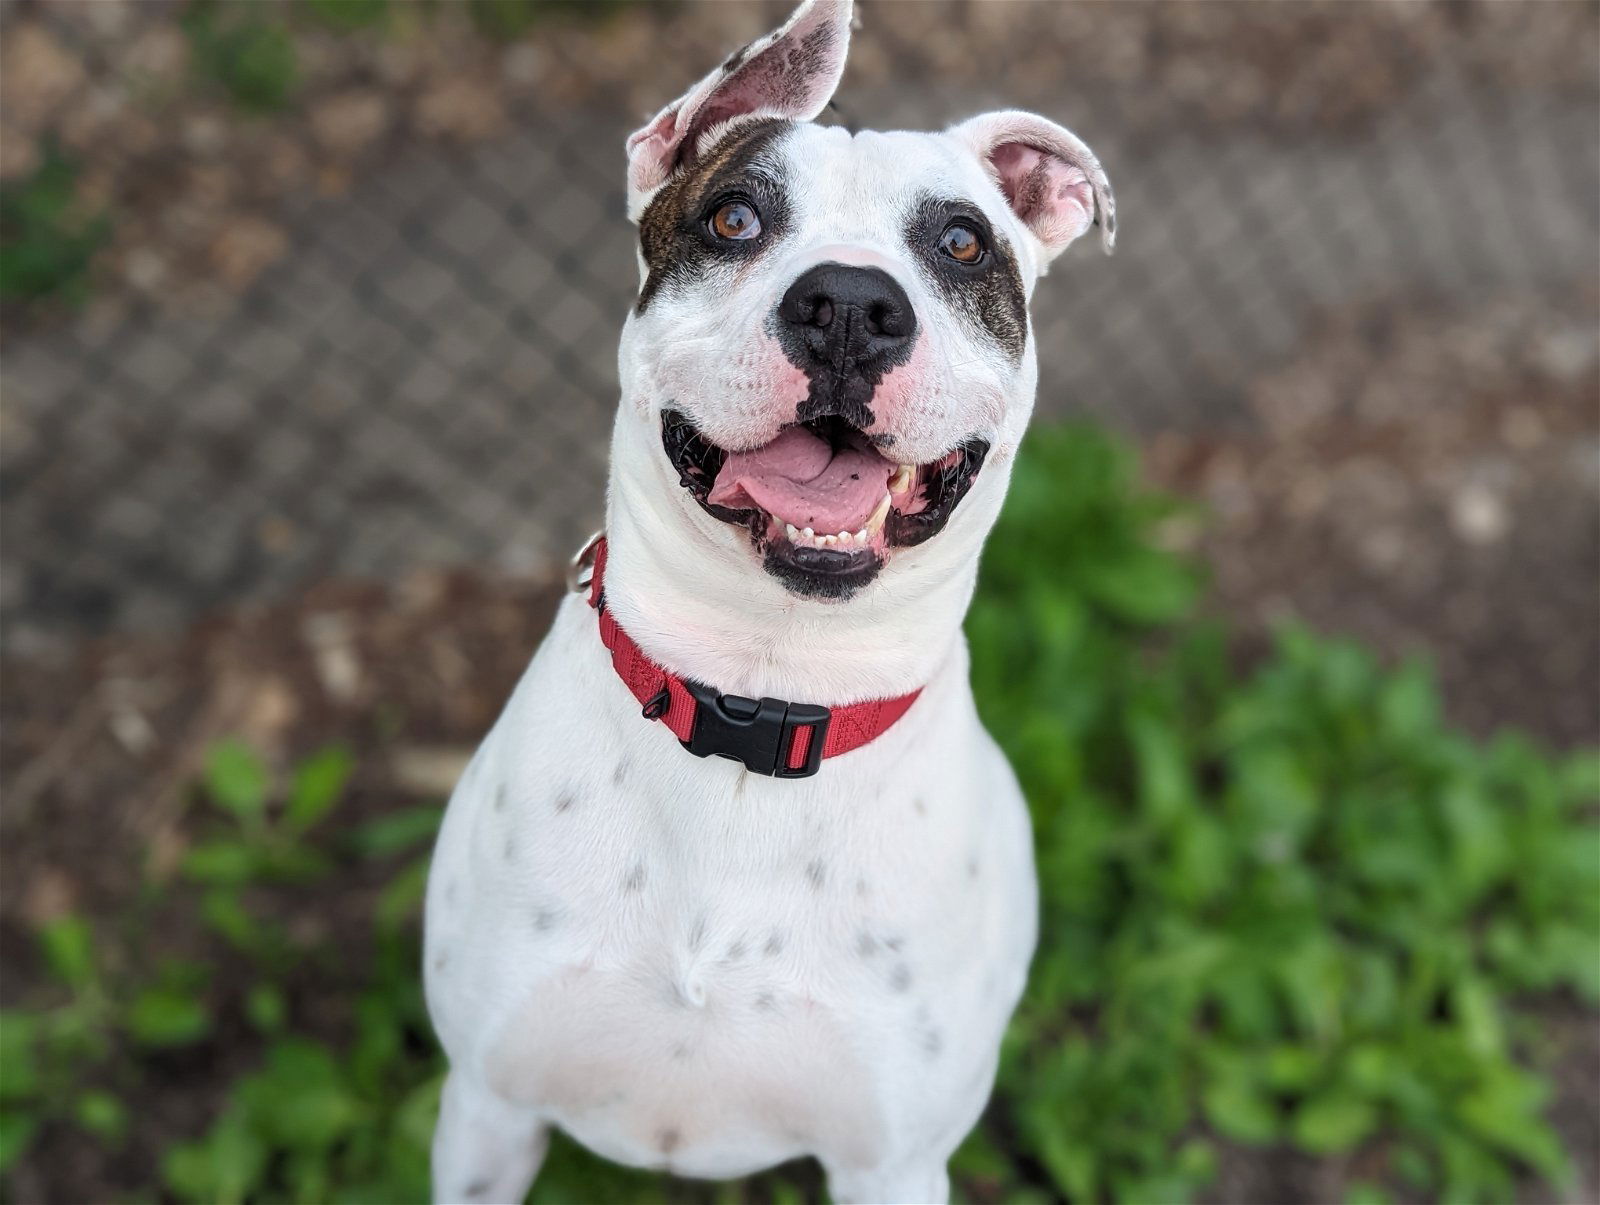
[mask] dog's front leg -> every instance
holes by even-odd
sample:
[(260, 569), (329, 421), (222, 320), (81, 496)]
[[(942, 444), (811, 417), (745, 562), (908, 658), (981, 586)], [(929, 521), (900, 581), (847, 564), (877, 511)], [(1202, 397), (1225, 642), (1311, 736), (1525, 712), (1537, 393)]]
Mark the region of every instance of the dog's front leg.
[(948, 1205), (950, 1197), (949, 1180), (945, 1160), (931, 1157), (888, 1163), (864, 1169), (846, 1169), (825, 1165), (830, 1196), (835, 1205)]
[(532, 1110), (505, 1102), (484, 1084), (473, 1082), (459, 1070), (451, 1070), (444, 1085), (432, 1150), (433, 1199), (437, 1205), (517, 1205), (525, 1199), (549, 1147), (549, 1127)]

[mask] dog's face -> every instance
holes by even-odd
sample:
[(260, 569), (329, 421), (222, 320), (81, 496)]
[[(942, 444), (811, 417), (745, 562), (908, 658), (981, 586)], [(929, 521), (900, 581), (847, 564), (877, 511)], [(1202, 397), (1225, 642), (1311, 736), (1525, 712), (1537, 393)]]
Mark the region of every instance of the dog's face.
[[(849, 34), (849, 0), (809, 0), (776, 32), (739, 52), (630, 139), (630, 210), (640, 227), (641, 293), (625, 329), (620, 362), (632, 418), (658, 431), (660, 479), (685, 518), (685, 538), (737, 539), (796, 595), (846, 598), (896, 559), (963, 521), (962, 499), (988, 486), (982, 470), (993, 449), (1008, 460), (1031, 412), (1036, 372), (1027, 305), (1035, 282), (1052, 258), (1097, 220), (1109, 248), (1114, 220), (1109, 186), (1092, 153), (1067, 131), (1031, 114), (987, 114), (940, 134), (850, 132), (811, 124), (838, 84)], [(992, 506), (981, 509), (974, 548), (993, 518), (1004, 483), (999, 473)]]

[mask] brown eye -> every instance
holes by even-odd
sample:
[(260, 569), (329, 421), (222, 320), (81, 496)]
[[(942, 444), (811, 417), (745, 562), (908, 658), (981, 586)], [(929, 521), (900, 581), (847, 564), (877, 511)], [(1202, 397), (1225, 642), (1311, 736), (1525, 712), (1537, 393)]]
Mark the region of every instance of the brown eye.
[(970, 227), (959, 223), (955, 223), (946, 228), (940, 238), (940, 248), (943, 253), (963, 264), (975, 264), (983, 257), (984, 249), (980, 236)]
[(757, 237), (761, 230), (760, 218), (754, 207), (747, 201), (736, 199), (725, 202), (713, 214), (709, 224), (712, 232), (720, 238), (728, 240), (747, 240)]

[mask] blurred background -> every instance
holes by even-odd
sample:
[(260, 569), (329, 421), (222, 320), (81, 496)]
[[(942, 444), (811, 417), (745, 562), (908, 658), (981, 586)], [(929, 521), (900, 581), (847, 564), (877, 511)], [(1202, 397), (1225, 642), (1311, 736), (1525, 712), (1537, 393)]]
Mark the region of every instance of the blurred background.
[[(623, 138), (733, 49), (782, 20), (784, 3), (539, 0), (0, 0), (0, 612), (1, 712), (0, 1151), (8, 1201), (401, 1199), (418, 1196), (436, 1069), (414, 995), (414, 910), (437, 807), (544, 631), (565, 559), (600, 519), (619, 330), (638, 283), (622, 192)], [(1246, 1023), (1200, 988), (1184, 1032), (1232, 1034), (1226, 1058), (1210, 1045), (1170, 1047), (1172, 1109), (1159, 1120), (1111, 1105), (1133, 1083), (1061, 1038), (1115, 995), (1107, 982), (1042, 986), (1029, 1030), (1067, 1060), (1050, 1084), (1013, 1077), (956, 1178), (973, 1199), (1596, 1199), (1600, 1194), (1600, 1050), (1591, 763), (1600, 722), (1600, 7), (1589, 3), (1105, 3), (866, 0), (832, 122), (930, 129), (990, 107), (1031, 107), (1073, 128), (1096, 149), (1117, 190), (1121, 231), (1115, 258), (1078, 247), (1038, 289), (1040, 476), (1065, 490), (1082, 539), (986, 584), (972, 633), (981, 669), (983, 614), (1015, 614), (1035, 574), (1098, 641), (1074, 646), (1105, 724), (1126, 704), (1112, 673), (1203, 629), (1222, 632), (1220, 662), (1176, 694), (1300, 665), (1309, 715), (1355, 657), (1353, 719), (1305, 748), (1344, 742), (1387, 783), (1400, 755), (1377, 736), (1411, 679), (1384, 676), (1419, 658), (1440, 684), (1442, 714), (1403, 722), (1410, 794), (1388, 802), (1437, 819), (1426, 835), (1375, 835), (1371, 875), (1304, 834), (1305, 891), (1362, 909), (1395, 888), (1395, 847), (1418, 840), (1416, 890), (1462, 940), (1438, 942), (1439, 988), (1403, 989), (1431, 936), (1378, 924), (1401, 988), (1324, 982), (1329, 1000), (1398, 992), (1381, 1058), (1297, 1021)], [(1208, 727), (1171, 704), (1194, 817), (1218, 807), (1217, 841), (1239, 835)], [(656, 1199), (682, 1190), (604, 1172), (561, 1148), (544, 1199)], [(1482, 1084), (1435, 1082), (1429, 1026), (1454, 1033), (1483, 1064)], [(1580, 885), (1479, 946), (1528, 877)], [(1032, 797), (1093, 782), (1008, 743)], [(816, 1177), (804, 1171), (725, 1191), (722, 1199), (814, 1198)], [(1308, 753), (1303, 775), (1337, 817), (1338, 773)], [(1289, 628), (1353, 639), (1338, 652), (1286, 648)], [(1459, 902), (1434, 899), (1473, 829)], [(1161, 758), (1143, 718), (1130, 727), (1130, 760)], [(1326, 914), (1314, 940), (1355, 941), (1348, 916)], [(1469, 819), (1445, 765), (1484, 797)], [(1050, 748), (1098, 733), (1064, 716)], [(1033, 539), (1025, 477), (1012, 539)], [(990, 722), (1027, 693), (983, 695)], [(1521, 790), (1549, 781), (1553, 820)], [(1126, 940), (1104, 907), (1094, 942)], [(1473, 1117), (1438, 1120), (1478, 1090)]]

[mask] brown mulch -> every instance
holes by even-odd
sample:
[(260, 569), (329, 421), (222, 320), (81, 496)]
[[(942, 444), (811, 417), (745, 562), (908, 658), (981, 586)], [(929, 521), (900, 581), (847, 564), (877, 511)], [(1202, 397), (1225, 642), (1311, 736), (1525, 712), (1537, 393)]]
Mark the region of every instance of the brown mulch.
[[(410, 147), (489, 140), (552, 109), (604, 108), (643, 120), (733, 48), (775, 26), (791, 7), (786, 0), (734, 5), (654, 3), (554, 7), (511, 40), (489, 37), (470, 20), (467, 4), (392, 4), (387, 26), (342, 31), (284, 0), (216, 10), (288, 31), (294, 48), (294, 85), (281, 111), (245, 112), (201, 68), (181, 21), (198, 6), (154, 0), (15, 0), (0, 48), (0, 179), (20, 180), (38, 165), (51, 139), (85, 166), (76, 188), (84, 211), (114, 215), (112, 244), (98, 259), (94, 290), (101, 303), (138, 301), (204, 310), (219, 289), (241, 291), (290, 247), (279, 210), (287, 197), (343, 194), (358, 177)], [(1232, 128), (1286, 138), (1354, 132), (1393, 107), (1441, 63), (1495, 88), (1530, 86), (1593, 97), (1600, 72), (1600, 8), (1581, 3), (1528, 6), (1469, 0), (1447, 6), (1306, 0), (1290, 5), (1218, 3), (918, 3), (915, 23), (895, 0), (866, 0), (841, 98), (845, 102), (912, 78), (937, 78), (944, 87), (979, 87), (1003, 77), (1011, 103), (1024, 106), (1058, 102), (1064, 79), (1139, 136), (1171, 135), (1176, 113), (1189, 133)]]
[(152, 849), (158, 875), (182, 854), (182, 806), (207, 749), (220, 738), (237, 735), (281, 768), (327, 744), (346, 743), (356, 755), (361, 786), (440, 799), (450, 788), (461, 750), (469, 752), (495, 718), (547, 626), (560, 591), (547, 585), (462, 573), (422, 573), (394, 587), (365, 583), (328, 583), (286, 603), (226, 611), (176, 637), (112, 637), (95, 641), (62, 661), (6, 661), (0, 703), (0, 768), (7, 786), (0, 821), (0, 933), (15, 942), (23, 929), (68, 910), (114, 912), (140, 881), (142, 851)]
[(1331, 318), (1288, 364), (1251, 384), (1248, 404), (1257, 421), (1249, 432), (1159, 435), (1145, 443), (1145, 469), (1158, 484), (1201, 502), (1206, 519), (1178, 525), (1172, 541), (1200, 553), (1211, 574), (1210, 607), (1248, 635), (1287, 620), (1362, 639), (1392, 659), (1417, 654), (1435, 663), (1450, 716), (1480, 737), (1509, 725), (1563, 748), (1600, 743), (1600, 343), (1594, 334), (1600, 309), (1592, 289), (1553, 299), (1506, 299), (1477, 308), (1430, 307), (1389, 300)]

